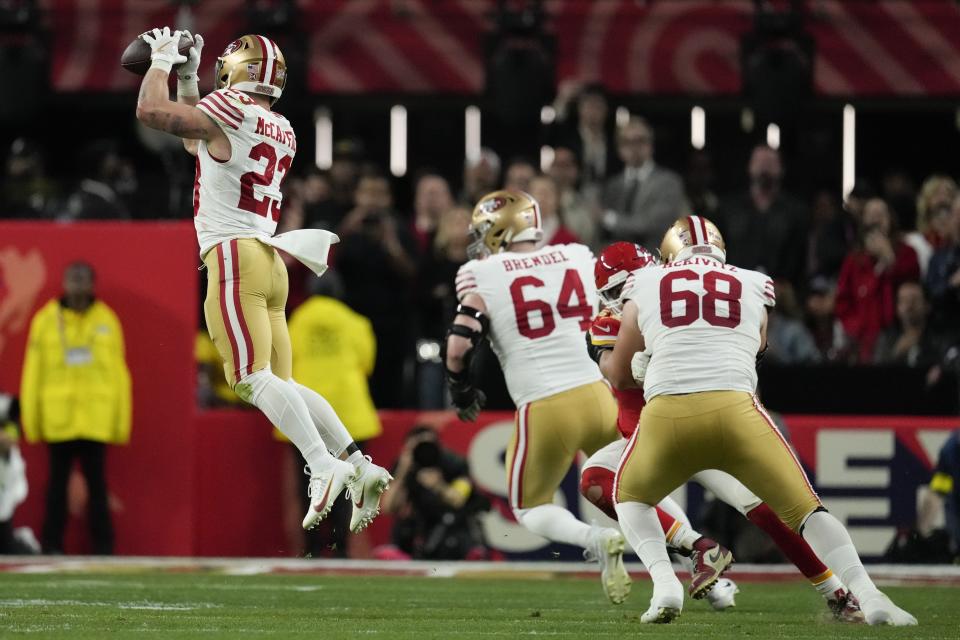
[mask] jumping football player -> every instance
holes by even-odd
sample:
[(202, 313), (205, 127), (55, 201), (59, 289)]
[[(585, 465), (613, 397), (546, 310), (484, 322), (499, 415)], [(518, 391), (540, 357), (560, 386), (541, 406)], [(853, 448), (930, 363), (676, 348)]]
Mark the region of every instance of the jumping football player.
[(593, 256), (587, 246), (572, 244), (535, 248), (542, 235), (539, 206), (531, 196), (518, 191), (496, 191), (483, 197), (472, 212), (470, 256), (477, 257), (460, 268), (455, 283), (460, 304), (447, 338), (445, 361), (452, 399), (462, 420), (475, 420), (486, 398), (474, 384), (470, 365), (474, 350), (487, 333), (503, 370), (510, 395), (517, 408), (514, 433), (506, 456), (509, 502), (517, 521), (529, 530), (552, 541), (580, 546), (601, 563), (602, 588), (613, 603), (623, 603), (631, 584), (622, 562), (625, 539), (616, 529), (593, 527), (578, 520), (570, 511), (553, 503), (554, 494), (580, 450), (590, 454), (617, 438), (616, 404), (599, 371), (582, 348), (583, 333), (589, 325), (598, 302), (592, 276)]
[(773, 509), (781, 521), (802, 537), (858, 599), (868, 624), (915, 625), (917, 619), (891, 602), (871, 581), (844, 526), (824, 508), (796, 458), (756, 396), (756, 359), (766, 346), (767, 309), (775, 304), (773, 283), (766, 275), (726, 264), (725, 244), (717, 227), (703, 217), (693, 216), (677, 220), (666, 233), (660, 250), (666, 264), (634, 272), (630, 289), (625, 293), (622, 322), (614, 349), (601, 365), (604, 375), (619, 389), (636, 387), (631, 363), (635, 354), (649, 349), (651, 356), (644, 382), (646, 404), (616, 473), (613, 494), (623, 532), (649, 571), (655, 587), (650, 606), (640, 619), (644, 622), (669, 622), (681, 613), (684, 589), (675, 575), (664, 545), (664, 535), (652, 506), (700, 470), (716, 469), (730, 473)]
[[(766, 533), (826, 600), (827, 605), (838, 620), (855, 623), (865, 620), (855, 597), (849, 593), (831, 570), (822, 563), (804, 539), (781, 522), (767, 505), (729, 474), (712, 469), (695, 473), (691, 478), (713, 493), (717, 498), (734, 508)], [(594, 273), (598, 294), (605, 308), (595, 319), (588, 333), (588, 352), (597, 363), (610, 356), (620, 329), (622, 307), (621, 294), (632, 273), (640, 269), (657, 266), (654, 256), (638, 245), (627, 242), (617, 242), (605, 248), (598, 258)], [(581, 479), (581, 493), (612, 518), (617, 519), (612, 496), (615, 472), (627, 442), (637, 427), (644, 404), (643, 383), (650, 356), (646, 353), (637, 353), (632, 360), (632, 373), (639, 387), (614, 391), (619, 405), (618, 426), (623, 438), (601, 449), (584, 464)], [(658, 506), (658, 517), (669, 544), (691, 553), (691, 562), (706, 576), (707, 553), (714, 543), (704, 538), (690, 526), (687, 519), (670, 511), (676, 522), (664, 521), (662, 501)], [(727, 581), (721, 581), (707, 594), (712, 605), (732, 603), (735, 590)], [(694, 599), (702, 596), (693, 580), (688, 591)]]
[[(188, 59), (177, 52), (181, 32), (164, 27), (141, 35), (151, 48), (151, 65), (142, 82), (135, 115), (144, 125), (181, 137), (188, 152), (195, 156), (194, 217), (203, 263), (208, 273), (208, 290), (204, 310), (210, 334), (224, 362), (227, 380), (241, 398), (260, 409), (297, 447), (308, 464), (310, 505), (302, 525), (309, 530), (325, 517), (345, 486), (354, 503), (350, 531), (363, 530), (379, 512), (379, 498), (391, 479), (389, 473), (363, 456), (327, 400), (291, 378), (291, 346), (284, 313), (288, 290), (288, 272), (275, 248), (267, 243), (277, 229), (282, 199), (280, 187), (296, 152), (296, 137), (287, 119), (271, 109), (284, 90), (287, 72), (284, 57), (276, 44), (264, 36), (246, 35), (228, 44), (215, 66), (215, 90), (200, 101), (197, 74), (204, 39), (196, 34)], [(175, 65), (179, 76), (177, 102), (169, 99), (168, 76)]]

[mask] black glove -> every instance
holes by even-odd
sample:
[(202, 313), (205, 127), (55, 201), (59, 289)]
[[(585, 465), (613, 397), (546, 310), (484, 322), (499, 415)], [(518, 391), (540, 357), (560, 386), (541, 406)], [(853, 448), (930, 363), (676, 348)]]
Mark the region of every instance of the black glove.
[(755, 368), (759, 369), (762, 361), (769, 347), (769, 342), (756, 354), (755, 364)]
[(469, 381), (465, 370), (456, 374), (448, 371), (448, 385), (450, 390), (452, 402), (457, 409), (457, 415), (462, 421), (469, 422), (476, 421), (478, 415), (486, 402), (486, 395)]
[(612, 350), (613, 347), (609, 345), (597, 345), (593, 343), (590, 331), (585, 333), (587, 351), (590, 358), (599, 365), (602, 352)]

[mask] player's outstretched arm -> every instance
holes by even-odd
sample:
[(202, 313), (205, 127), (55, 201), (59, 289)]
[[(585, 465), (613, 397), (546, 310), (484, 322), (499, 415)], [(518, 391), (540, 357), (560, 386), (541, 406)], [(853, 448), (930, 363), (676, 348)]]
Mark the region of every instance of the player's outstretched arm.
[(477, 293), (468, 293), (463, 298), (446, 337), (444, 359), (448, 385), (453, 403), (457, 408), (460, 419), (466, 421), (475, 421), (486, 400), (484, 393), (475, 387), (470, 368), (470, 363), (472, 352), (484, 338), (488, 328), (485, 303)]
[(163, 30), (155, 29), (142, 37), (151, 47), (151, 66), (141, 84), (136, 113), (138, 119), (148, 127), (167, 132), (182, 138), (211, 141), (224, 135), (217, 125), (197, 107), (169, 100), (168, 77), (173, 65), (187, 62), (187, 58), (176, 51), (181, 33), (175, 30), (172, 34), (166, 26)]
[[(194, 45), (188, 50), (187, 62), (181, 64), (177, 69), (178, 78), (177, 89), (177, 102), (195, 108), (199, 101), (198, 71), (200, 63), (202, 50), (204, 43), (203, 37), (199, 34), (192, 34), (188, 31), (182, 32), (192, 39)], [(191, 155), (196, 156), (199, 149), (199, 141), (195, 139), (181, 138), (185, 149)]]
[(633, 301), (629, 300), (624, 304), (620, 328), (614, 348), (608, 354), (601, 358), (599, 363), (601, 371), (606, 379), (618, 390), (633, 388), (639, 386), (634, 378), (631, 366), (632, 359), (635, 354), (644, 350), (645, 346), (644, 340), (638, 325), (638, 309)]

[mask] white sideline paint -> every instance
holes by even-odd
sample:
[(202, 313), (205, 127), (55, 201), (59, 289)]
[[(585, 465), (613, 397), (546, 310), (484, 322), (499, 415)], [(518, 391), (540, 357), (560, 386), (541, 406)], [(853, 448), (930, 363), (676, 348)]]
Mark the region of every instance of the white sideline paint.
[[(0, 570), (13, 573), (52, 574), (74, 573), (82, 575), (136, 569), (144, 571), (177, 569), (203, 571), (219, 571), (227, 575), (256, 575), (282, 571), (288, 573), (301, 572), (305, 574), (349, 572), (366, 572), (383, 575), (417, 575), (431, 577), (452, 577), (493, 575), (504, 578), (543, 577), (559, 574), (576, 574), (591, 575), (598, 572), (598, 566), (581, 562), (544, 561), (504, 562), (453, 562), (314, 559), (288, 558), (183, 558), (161, 557), (105, 557), (23, 556), (4, 558), (0, 563)], [(875, 564), (866, 566), (872, 577), (882, 584), (911, 584), (922, 583), (960, 586), (960, 566), (944, 565), (903, 565)], [(735, 564), (729, 574), (735, 579), (803, 579), (796, 568), (785, 564), (773, 565)], [(634, 562), (625, 564), (628, 571), (636, 575), (646, 574), (642, 564)], [(306, 590), (301, 586), (294, 586), (298, 590)], [(679, 574), (685, 572), (678, 567)]]

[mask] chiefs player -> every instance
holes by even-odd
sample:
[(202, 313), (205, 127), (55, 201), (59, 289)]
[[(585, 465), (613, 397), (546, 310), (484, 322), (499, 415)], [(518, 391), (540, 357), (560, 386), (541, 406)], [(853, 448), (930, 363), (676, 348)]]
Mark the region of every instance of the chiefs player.
[(728, 472), (761, 497), (791, 530), (802, 536), (859, 600), (868, 624), (915, 625), (917, 619), (891, 602), (871, 581), (844, 526), (825, 509), (796, 458), (755, 394), (757, 385), (756, 358), (766, 347), (767, 310), (776, 304), (773, 283), (766, 275), (727, 264), (724, 240), (715, 225), (699, 215), (678, 219), (665, 234), (660, 250), (666, 264), (636, 271), (625, 292), (621, 325), (614, 348), (603, 357), (600, 370), (616, 388), (637, 388), (633, 364), (635, 354), (649, 350), (651, 357), (644, 378), (645, 407), (618, 467), (612, 492), (619, 520), (631, 523), (623, 532), (649, 571), (655, 588), (649, 609), (641, 616), (644, 622), (669, 622), (681, 613), (684, 593), (664, 548), (664, 536), (653, 506), (693, 475), (710, 468)]
[[(284, 312), (288, 289), (287, 270), (274, 246), (281, 246), (320, 274), (325, 267), (327, 249), (337, 237), (313, 230), (293, 232), (274, 237), (282, 200), (280, 185), (296, 153), (296, 137), (287, 119), (271, 109), (284, 90), (287, 72), (284, 57), (275, 43), (265, 36), (246, 35), (228, 44), (215, 66), (215, 91), (199, 100), (197, 74), (204, 39), (197, 34), (187, 59), (176, 51), (182, 33), (165, 27), (142, 35), (151, 48), (151, 65), (142, 82), (135, 115), (144, 125), (182, 137), (187, 151), (196, 156), (194, 218), (202, 259), (208, 273), (208, 291), (204, 306), (207, 327), (222, 358), (228, 382), (241, 398), (259, 408), (298, 448), (309, 466), (311, 503), (302, 524), (311, 529), (327, 514), (345, 486), (355, 502), (350, 528), (356, 532), (368, 525), (379, 512), (379, 498), (391, 478), (388, 472), (363, 456), (327, 400), (291, 379), (291, 346)], [(178, 101), (168, 99), (168, 74), (178, 64)]]
[[(837, 619), (848, 622), (863, 622), (863, 615), (856, 600), (816, 555), (803, 538), (788, 528), (767, 505), (729, 474), (715, 470), (704, 470), (691, 476), (718, 498), (733, 507), (768, 534), (781, 550), (798, 568), (824, 598)], [(608, 351), (613, 349), (620, 329), (621, 295), (634, 271), (657, 264), (656, 259), (641, 246), (627, 242), (617, 242), (604, 249), (597, 260), (594, 273), (599, 296), (606, 308), (595, 318), (588, 334), (588, 350), (598, 363)], [(612, 496), (615, 471), (628, 440), (619, 440), (600, 451), (585, 463), (581, 479), (581, 493), (613, 519), (617, 519)], [(645, 403), (642, 385), (650, 355), (646, 353), (636, 353), (631, 364), (633, 377), (641, 387), (615, 390), (619, 407), (618, 426), (625, 439), (629, 439), (636, 429)], [(706, 573), (705, 558), (713, 542), (703, 538), (671, 509), (670, 513), (678, 520), (674, 522), (660, 510), (665, 506), (662, 501), (658, 506), (658, 515), (668, 543), (690, 552), (695, 567), (702, 573)], [(699, 597), (694, 580), (688, 591), (694, 598)], [(731, 588), (721, 582), (716, 589), (727, 592)], [(711, 599), (717, 596), (711, 591)]]

